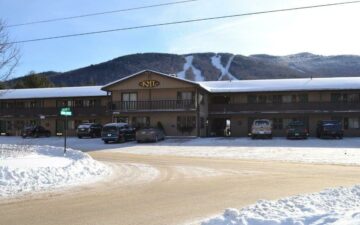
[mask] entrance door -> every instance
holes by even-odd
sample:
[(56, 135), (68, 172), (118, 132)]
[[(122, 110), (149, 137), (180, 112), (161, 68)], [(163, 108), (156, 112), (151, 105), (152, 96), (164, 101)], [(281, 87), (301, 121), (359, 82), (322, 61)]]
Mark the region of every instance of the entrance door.
[(214, 136), (223, 137), (227, 137), (231, 136), (231, 120), (228, 118), (214, 118), (211, 125), (211, 135)]
[(6, 133), (7, 132), (6, 127), (6, 121), (4, 120), (0, 120), (0, 133)]

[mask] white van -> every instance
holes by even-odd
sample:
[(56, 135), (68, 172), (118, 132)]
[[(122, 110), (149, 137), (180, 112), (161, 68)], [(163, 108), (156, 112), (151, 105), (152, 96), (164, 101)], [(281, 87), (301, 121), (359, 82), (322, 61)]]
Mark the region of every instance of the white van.
[(257, 119), (253, 121), (251, 129), (251, 133), (249, 134), (252, 138), (253, 139), (261, 137), (264, 138), (272, 138), (272, 121), (267, 119)]

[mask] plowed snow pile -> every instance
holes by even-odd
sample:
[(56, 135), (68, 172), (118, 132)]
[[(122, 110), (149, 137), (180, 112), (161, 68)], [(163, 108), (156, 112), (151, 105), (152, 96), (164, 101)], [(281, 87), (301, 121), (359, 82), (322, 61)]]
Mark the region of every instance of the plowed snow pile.
[(0, 197), (9, 197), (32, 192), (83, 184), (97, 181), (111, 174), (111, 169), (105, 165), (92, 159), (89, 155), (79, 151), (69, 149), (64, 157), (63, 149), (59, 147), (43, 146), (4, 145), (0, 145)]
[(226, 209), (223, 215), (210, 219), (202, 223), (202, 225), (288, 225), (360, 225), (360, 186), (355, 186), (351, 188), (344, 188), (328, 189), (319, 193), (297, 196), (286, 198), (276, 201), (259, 201), (255, 204), (245, 208), (239, 211), (235, 209)]

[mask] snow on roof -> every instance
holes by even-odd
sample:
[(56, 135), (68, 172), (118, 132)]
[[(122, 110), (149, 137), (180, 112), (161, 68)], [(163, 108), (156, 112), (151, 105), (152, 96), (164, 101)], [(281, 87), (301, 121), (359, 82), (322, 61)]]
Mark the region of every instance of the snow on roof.
[(351, 90), (355, 89), (360, 90), (360, 77), (337, 77), (335, 78), (312, 78), (276, 79), (254, 80), (247, 80), (225, 81), (210, 81), (198, 82), (201, 87), (212, 93), (242, 92), (260, 92), (283, 91), (307, 91), (330, 90)]
[(16, 89), (0, 90), (0, 99), (24, 99), (45, 98), (50, 98), (73, 97), (90, 97), (105, 96), (107, 95), (106, 91), (101, 90), (102, 86), (83, 86), (81, 87), (67, 87), (45, 88), (21, 89)]

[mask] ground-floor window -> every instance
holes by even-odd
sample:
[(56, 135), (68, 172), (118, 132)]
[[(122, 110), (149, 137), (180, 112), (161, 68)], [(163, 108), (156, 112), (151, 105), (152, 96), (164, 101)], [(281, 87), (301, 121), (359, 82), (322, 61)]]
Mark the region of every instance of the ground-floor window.
[(128, 117), (120, 116), (115, 116), (114, 118), (114, 122), (117, 123), (129, 123), (129, 118)]
[(135, 128), (139, 128), (148, 127), (150, 126), (150, 117), (133, 117), (132, 120), (132, 124)]
[(283, 119), (281, 118), (274, 118), (273, 121), (273, 129), (276, 130), (282, 130), (283, 128)]
[(29, 120), (31, 121), (27, 121), (26, 124), (28, 126), (32, 126), (40, 124), (39, 123), (39, 121), (35, 120)]
[(184, 133), (185, 132), (191, 133), (196, 127), (196, 120), (195, 116), (178, 116), (177, 119), (177, 128), (180, 132)]
[(289, 123), (293, 121), (293, 119), (285, 118), (281, 121), (283, 121), (283, 127), (286, 128), (289, 124)]
[(25, 122), (22, 120), (18, 120), (16, 121), (15, 122), (15, 129), (18, 130), (22, 130), (24, 127), (25, 126)]
[(349, 117), (351, 118), (347, 118), (347, 127), (350, 129), (359, 129), (360, 127), (359, 118), (355, 117)]

